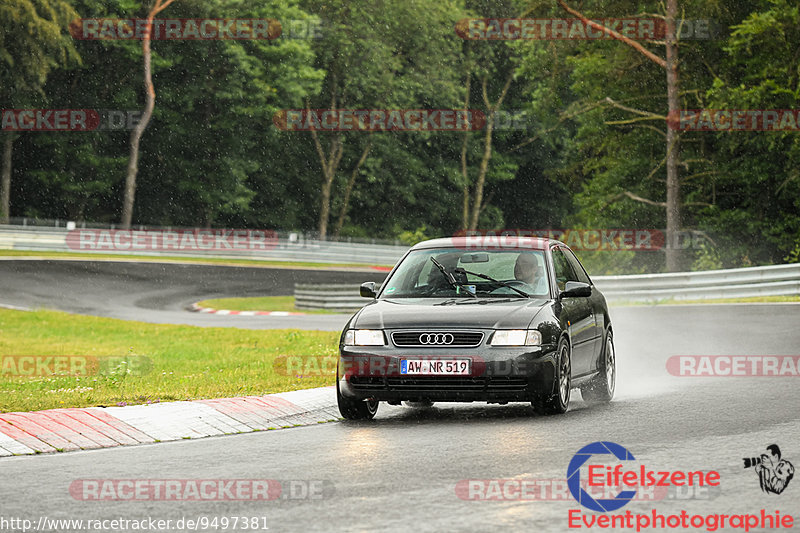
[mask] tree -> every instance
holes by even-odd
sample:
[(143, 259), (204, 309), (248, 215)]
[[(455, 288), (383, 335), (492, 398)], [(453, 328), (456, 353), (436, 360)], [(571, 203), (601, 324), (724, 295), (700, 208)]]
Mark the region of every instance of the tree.
[[(489, 171), (489, 166), (493, 156), (493, 143), (495, 132), (496, 117), (508, 95), (509, 89), (514, 79), (514, 67), (503, 63), (509, 62), (507, 57), (498, 58), (492, 54), (485, 54), (477, 61), (471, 59), (470, 49), (466, 54), (465, 69), (466, 73), (465, 88), (465, 109), (475, 108), (471, 103), (473, 89), (472, 78), (476, 77), (480, 87), (475, 89), (482, 103), (481, 110), (485, 118), (485, 123), (481, 131), (476, 134), (470, 130), (464, 132), (460, 157), (462, 188), (462, 229), (476, 230), (480, 215), (487, 206), (484, 200), (484, 192)], [(473, 187), (469, 172), (469, 154), (470, 142), (475, 135), (479, 138), (478, 147), (480, 151), (477, 172)], [(490, 96), (490, 87), (496, 90)]]
[[(649, 60), (666, 71), (668, 117), (677, 116), (680, 110), (679, 97), (678, 52), (676, 33), (676, 20), (678, 13), (677, 0), (666, 0), (665, 25), (665, 59), (655, 55), (639, 43), (597, 22), (591, 21), (582, 13), (572, 8), (563, 0), (556, 0), (564, 11), (580, 19), (584, 24), (598, 30), (627, 45)], [(679, 154), (678, 135), (674, 128), (668, 126), (666, 134), (666, 151), (665, 162), (667, 178), (666, 183), (666, 200), (663, 204), (666, 210), (666, 269), (672, 273), (681, 269), (679, 250), (677, 246), (678, 235), (681, 225), (680, 179), (678, 174)], [(629, 198), (646, 203), (655, 202), (628, 193)]]
[[(70, 22), (78, 16), (68, 1), (62, 0), (4, 0), (0, 5), (0, 79), (4, 80), (0, 90), (0, 100), (13, 109), (44, 97), (42, 88), (51, 71), (67, 64), (81, 61), (66, 30)], [(4, 137), (2, 153), (3, 162), (0, 171), (0, 223), (8, 223), (10, 212), (10, 197), (12, 166), (13, 144), (17, 136), (8, 131)]]
[[(448, 5), (421, 1), (376, 3), (365, 0), (354, 2), (317, 2), (308, 2), (309, 9), (318, 13), (326, 23), (323, 38), (314, 43), (318, 66), (327, 73), (321, 94), (307, 103), (309, 109), (320, 108), (379, 109), (453, 107), (459, 99), (457, 73), (447, 66), (456, 64), (457, 48), (452, 36), (452, 29), (458, 15)], [(341, 163), (346, 160), (352, 162), (341, 208), (336, 226), (340, 232), (346, 217), (350, 197), (362, 167), (367, 162), (373, 143), (364, 139), (365, 132), (338, 132), (321, 135), (312, 129), (310, 136), (321, 170), (317, 231), (321, 240), (327, 237), (334, 185)], [(351, 146), (353, 152), (349, 158), (346, 154)], [(396, 135), (390, 132), (377, 135)]]
[(147, 29), (144, 33), (142, 41), (143, 69), (145, 92), (145, 106), (143, 114), (137, 125), (131, 132), (130, 141), (130, 152), (126, 175), (121, 221), (121, 226), (126, 229), (131, 225), (136, 187), (136, 179), (138, 170), (139, 146), (141, 138), (152, 116), (155, 102), (155, 91), (152, 79), (151, 56), (151, 42), (154, 17), (169, 6), (175, 0), (155, 0), (153, 7), (149, 10), (147, 18)]
[[(713, 199), (712, 205), (700, 212), (700, 227), (716, 236), (717, 251), (724, 266), (766, 264), (798, 259), (790, 254), (800, 243), (800, 140), (796, 131), (743, 131), (718, 133), (698, 132), (693, 136), (701, 137), (716, 174), (702, 192)], [(713, 64), (713, 76), (700, 107), (715, 109), (796, 109), (800, 96), (800, 6), (790, 0), (772, 0), (734, 6), (740, 10), (731, 20), (731, 35), (720, 45), (724, 54)]]

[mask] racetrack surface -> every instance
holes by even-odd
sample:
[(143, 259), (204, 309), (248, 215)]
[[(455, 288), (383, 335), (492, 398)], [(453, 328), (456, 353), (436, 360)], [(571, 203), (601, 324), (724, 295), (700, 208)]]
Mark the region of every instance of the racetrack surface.
[[(679, 378), (666, 373), (665, 360), (673, 355), (797, 355), (800, 344), (800, 305), (721, 305), (612, 308), (619, 368), (618, 396), (609, 406), (587, 408), (579, 399), (565, 416), (536, 417), (528, 405), (438, 404), (427, 411), (381, 404), (375, 421), (344, 422), (234, 436), (43, 456), (16, 457), (0, 460), (3, 477), (0, 493), (3, 517), (118, 518), (176, 519), (203, 516), (263, 516), (271, 531), (568, 531), (568, 511), (582, 509), (572, 498), (555, 501), (463, 501), (454, 491), (459, 481), (471, 479), (564, 479), (570, 458), (585, 444), (604, 439), (623, 445), (651, 470), (718, 470), (722, 476), (721, 493), (701, 493), (697, 499), (632, 502), (618, 512), (705, 513), (783, 512), (799, 520), (800, 480), (796, 478), (781, 495), (762, 494), (755, 472), (743, 469), (741, 458), (761, 455), (768, 444), (778, 443), (787, 459), (800, 467), (800, 395), (797, 378)], [(255, 502), (80, 501), (69, 494), (70, 482), (80, 479), (223, 479), (324, 480), (330, 488), (322, 499)]]
[(348, 315), (316, 315), (283, 317), (269, 316), (256, 317), (211, 315), (186, 311), (191, 304), (203, 299), (225, 297), (292, 295), (294, 283), (348, 283), (356, 287), (363, 281), (383, 281), (386, 273), (367, 271), (197, 265), (172, 263), (141, 263), (102, 261), (4, 260), (0, 262), (0, 304), (30, 309), (47, 308), (82, 314), (158, 323), (185, 324), (199, 326), (239, 327), (251, 329), (296, 327), (306, 329), (341, 330)]

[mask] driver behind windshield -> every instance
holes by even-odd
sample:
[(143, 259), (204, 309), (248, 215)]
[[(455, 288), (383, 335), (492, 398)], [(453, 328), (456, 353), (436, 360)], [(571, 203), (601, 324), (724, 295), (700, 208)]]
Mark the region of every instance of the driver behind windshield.
[(543, 294), (547, 292), (547, 286), (545, 278), (544, 269), (537, 259), (532, 254), (522, 253), (517, 258), (514, 269), (514, 275), (516, 280), (521, 281), (527, 284), (532, 288), (530, 292), (537, 294)]

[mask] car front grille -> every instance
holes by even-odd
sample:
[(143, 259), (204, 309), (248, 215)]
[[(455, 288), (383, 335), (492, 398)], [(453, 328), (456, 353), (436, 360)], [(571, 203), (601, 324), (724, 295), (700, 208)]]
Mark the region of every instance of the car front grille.
[(529, 382), (526, 378), (508, 377), (370, 377), (352, 376), (349, 383), (354, 389), (362, 391), (375, 391), (379, 390), (424, 392), (434, 391), (487, 392), (521, 392), (527, 390)]
[(483, 339), (484, 334), (478, 331), (450, 330), (452, 331), (397, 331), (392, 333), (391, 337), (395, 346), (402, 347), (474, 347), (480, 345)]

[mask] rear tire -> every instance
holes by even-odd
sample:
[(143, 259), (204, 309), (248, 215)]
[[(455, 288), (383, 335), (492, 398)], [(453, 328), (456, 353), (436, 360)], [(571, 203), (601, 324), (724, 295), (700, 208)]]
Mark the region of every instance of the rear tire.
[(584, 400), (590, 404), (601, 404), (610, 402), (614, 395), (617, 371), (616, 368), (616, 356), (613, 341), (612, 333), (608, 330), (606, 337), (601, 357), (600, 368), (600, 373), (595, 377), (586, 385), (581, 388), (581, 393)]
[(562, 337), (558, 344), (556, 360), (556, 366), (551, 391), (542, 395), (535, 399), (532, 403), (534, 409), (537, 413), (545, 415), (563, 414), (568, 410), (570, 397), (571, 385), (571, 356), (569, 344), (566, 339)]
[(378, 410), (378, 400), (357, 400), (344, 397), (340, 392), (338, 379), (336, 385), (337, 402), (339, 410), (343, 418), (350, 420), (368, 420), (373, 418)]

